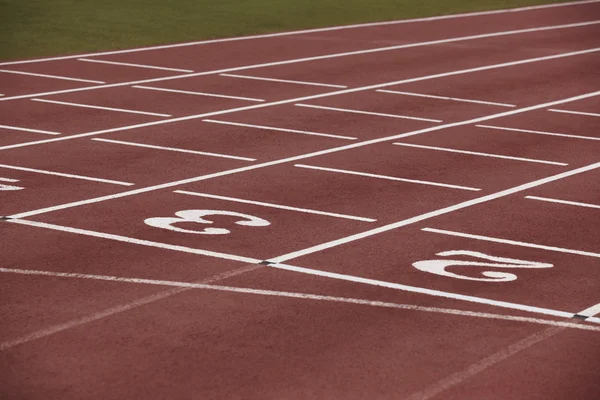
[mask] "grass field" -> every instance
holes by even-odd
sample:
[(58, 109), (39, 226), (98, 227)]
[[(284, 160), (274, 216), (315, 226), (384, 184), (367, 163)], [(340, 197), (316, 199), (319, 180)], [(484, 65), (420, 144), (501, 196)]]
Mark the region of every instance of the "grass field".
[(170, 0), (0, 0), (0, 59), (5, 60), (125, 48), (224, 37), (356, 23), (410, 18), (443, 14), (558, 2), (560, 0)]

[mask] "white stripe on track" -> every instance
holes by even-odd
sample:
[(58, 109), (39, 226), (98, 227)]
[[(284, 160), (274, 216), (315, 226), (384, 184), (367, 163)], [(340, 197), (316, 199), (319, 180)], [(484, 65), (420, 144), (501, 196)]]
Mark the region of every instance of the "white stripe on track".
[(0, 177), (0, 181), (13, 183), (18, 182), (20, 181), (18, 179), (6, 178)]
[(28, 128), (20, 127), (5, 125), (0, 125), (0, 129), (1, 128), (12, 130), (22, 131), (27, 132), (44, 134), (49, 135), (61, 135), (59, 134), (61, 133), (42, 130)]
[(548, 202), (583, 207), (598, 209), (600, 209), (600, 205), (586, 203), (570, 201), (556, 199), (543, 197), (533, 196), (525, 196), (526, 199), (530, 199)]
[[(91, 80), (76, 78), (61, 76), (45, 74), (35, 73), (22, 71), (8, 70), (4, 69), (0, 69), (0, 72), (5, 73), (22, 75), (39, 77), (55, 79), (59, 80), (63, 80), (79, 82), (89, 83), (102, 84), (107, 83), (103, 81)], [(6, 98), (2, 100), (9, 99), (10, 98)]]
[(175, 93), (184, 94), (194, 95), (207, 97), (224, 98), (229, 99), (242, 100), (256, 102), (264, 102), (264, 99), (250, 98), (246, 97), (234, 96), (219, 94), (202, 92), (181, 90), (175, 89), (171, 89), (158, 87), (154, 87), (138, 85), (134, 85), (133, 88), (143, 89), (150, 90)]
[(42, 174), (58, 176), (62, 177), (69, 178), (84, 180), (125, 186), (132, 186), (135, 184), (126, 182), (104, 179), (86, 176), (71, 174), (45, 170), (36, 169), (24, 167), (16, 166), (12, 165), (0, 164), (0, 168), (3, 168), (17, 170), (31, 172)]
[(129, 63), (112, 61), (100, 60), (94, 59), (78, 58), (77, 60), (79, 61), (93, 63), (98, 63), (114, 65), (133, 67), (149, 69), (170, 71), (190, 73), (194, 72), (194, 70), (163, 67), (150, 65)]
[(596, 113), (584, 112), (568, 110), (554, 109), (550, 109), (547, 111), (559, 113), (563, 113), (588, 116), (600, 117), (600, 114)]
[(107, 107), (76, 103), (60, 101), (34, 98), (30, 100), (32, 101), (69, 106), (75, 107), (95, 109), (118, 112), (138, 114), (145, 115), (161, 117), (171, 117), (171, 114), (164, 114), (149, 112), (134, 110), (118, 108)]
[(207, 119), (203, 119), (203, 122), (213, 123), (227, 125), (244, 127), (277, 131), (310, 135), (326, 137), (341, 139), (351, 140), (355, 140), (358, 138), (352, 137), (321, 133), (308, 131), (304, 131), (292, 129), (280, 128), (268, 126), (257, 125), (226, 121), (218, 120)]
[(594, 305), (576, 314), (584, 316), (589, 317), (593, 317), (599, 314), (600, 314), (600, 303), (595, 305)]
[(501, 130), (528, 133), (543, 135), (562, 137), (578, 139), (591, 140), (600, 141), (600, 137), (592, 137), (576, 135), (557, 133), (548, 132), (532, 130), (512, 128), (496, 126), (488, 125), (476, 125), (477, 127), (489, 129)]
[(376, 91), (378, 92), (392, 94), (397, 94), (409, 96), (429, 98), (447, 100), (470, 103), (489, 105), (514, 108), (517, 105), (510, 104), (493, 102), (452, 97), (440, 96), (401, 91), (380, 89)]
[(222, 73), (220, 76), (252, 80), (267, 81), (285, 83), (296, 84), (301, 85), (316, 86), (338, 88), (346, 88), (349, 86), (341, 85), (337, 85), (311, 82), (279, 79), (273, 78), (260, 77), (243, 75)]
[(318, 109), (333, 111), (349, 113), (369, 115), (377, 116), (394, 118), (421, 121), (438, 123), (442, 122), (441, 120), (424, 118), (409, 116), (402, 115), (381, 113), (350, 109), (330, 107), (324, 106), (305, 104), (295, 104), (295, 106), (302, 107)]

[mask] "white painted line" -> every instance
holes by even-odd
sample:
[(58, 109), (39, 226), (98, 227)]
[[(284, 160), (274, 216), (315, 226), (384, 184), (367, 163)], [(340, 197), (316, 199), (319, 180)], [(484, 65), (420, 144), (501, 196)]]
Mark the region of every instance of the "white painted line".
[(554, 199), (550, 198), (534, 196), (527, 196), (524, 198), (530, 199), (549, 202), (570, 205), (591, 208), (600, 209), (600, 205), (586, 203), (570, 201)]
[(510, 131), (528, 133), (553, 136), (571, 138), (589, 140), (595, 140), (600, 141), (600, 138), (575, 135), (548, 132), (531, 130), (511, 128), (497, 126), (487, 125), (476, 125), (477, 127), (490, 129)]
[(499, 238), (464, 233), (430, 228), (422, 228), (423, 231), (441, 234), (451, 236), (467, 238), (477, 240), (499, 243), (512, 245), (522, 247), (533, 248), (562, 253), (571, 254), (589, 257), (600, 258), (600, 253), (596, 253), (590, 252), (557, 247), (517, 241)]
[(308, 131), (304, 131), (291, 129), (279, 128), (267, 126), (247, 124), (243, 123), (231, 122), (219, 120), (203, 119), (203, 122), (206, 122), (219, 124), (237, 126), (244, 127), (261, 129), (277, 131), (295, 133), (301, 134), (318, 136), (335, 138), (340, 139), (352, 140), (356, 140), (356, 137), (343, 136), (330, 134), (320, 133)]
[(194, 154), (207, 156), (216, 157), (239, 160), (246, 161), (256, 161), (256, 159), (252, 158), (241, 157), (216, 153), (204, 152), (199, 151), (176, 148), (160, 146), (138, 143), (115, 140), (109, 139), (98, 138), (94, 138), (90, 140), (109, 143), (119, 144), (137, 147), (148, 148), (177, 152)]
[(448, 188), (472, 191), (479, 191), (482, 189), (476, 188), (446, 184), (442, 183), (427, 181), (401, 178), (390, 176), (373, 174), (369, 173), (355, 171), (315, 166), (302, 164), (294, 164), (295, 167), (317, 170), (331, 172), (353, 175), (366, 177), (380, 179), (427, 185)]
[(122, 242), (136, 244), (145, 246), (201, 255), (247, 263), (257, 264), (262, 261), (252, 258), (205, 250), (176, 245), (169, 244), (134, 238), (118, 235), (94, 231), (39, 222), (17, 219), (10, 219), (5, 221), (7, 222), (59, 231), (81, 235), (95, 237)]
[(239, 41), (304, 34), (360, 28), (426, 22), (452, 19), (467, 18), (490, 15), (520, 12), (550, 8), (576, 6), (599, 2), (600, 0), (584, 0), (553, 4), (545, 4), (532, 6), (466, 13), (409, 19), (346, 25), (328, 27), (295, 31), (246, 36), (199, 41), (156, 46), (128, 49), (113, 51), (44, 58), (28, 60), (14, 61), (0, 63), (0, 66), (7, 65), (42, 62), (96, 56), (100, 56), (122, 54), (145, 51), (167, 49), (190, 46)]
[(44, 74), (28, 72), (0, 69), (0, 71), (5, 73), (23, 75), (40, 77), (71, 81), (89, 83), (101, 84), (105, 84), (107, 82), (101, 81), (91, 80), (75, 78), (61, 76)]
[(501, 155), (486, 153), (469, 151), (437, 147), (420, 145), (404, 143), (393, 143), (394, 145), (426, 149), (465, 154), (473, 155), (496, 158), (528, 162), (563, 166), (567, 166), (567, 163), (549, 161), (534, 159)]
[(0, 177), (0, 181), (13, 183), (18, 182), (20, 181), (17, 179), (6, 178)]
[(600, 114), (596, 113), (585, 112), (575, 111), (566, 110), (556, 109), (550, 109), (547, 111), (559, 113), (563, 113), (588, 116), (600, 117)]
[(4, 168), (24, 171), (37, 173), (42, 174), (58, 176), (69, 178), (84, 180), (106, 183), (125, 186), (132, 186), (135, 184), (120, 181), (110, 180), (91, 177), (71, 174), (62, 173), (58, 172), (29, 168), (4, 164), (0, 164), (0, 168)]
[(0, 125), (0, 129), (1, 128), (12, 130), (22, 131), (27, 132), (44, 134), (51, 135), (61, 135), (59, 134), (61, 133), (42, 130), (27, 128), (13, 126), (5, 125)]
[(322, 106), (305, 104), (295, 104), (296, 106), (334, 111), (350, 113), (359, 114), (387, 117), (414, 120), (421, 121), (438, 123), (443, 122), (440, 120), (423, 118), (408, 116), (401, 115), (380, 113), (357, 110), (338, 108)]
[(322, 215), (339, 218), (368, 222), (376, 222), (376, 219), (366, 218), (342, 214), (295, 207), (256, 201), (209, 194), (180, 190), (176, 190), (175, 193), (177, 193), (195, 196), (217, 199), (248, 204), (252, 204), (262, 206), (286, 210), (302, 212), (311, 214)]
[(588, 317), (593, 317), (599, 314), (600, 314), (600, 303), (599, 303), (584, 310), (576, 314)]
[(241, 100), (257, 102), (264, 102), (264, 99), (250, 98), (246, 97), (234, 96), (218, 94), (202, 92), (190, 91), (153, 87), (137, 85), (133, 85), (134, 88), (150, 90), (167, 92), (183, 94), (195, 95), (209, 97), (221, 98)]
[[(163, 286), (190, 289), (199, 289), (248, 294), (320, 301), (332, 302), (412, 311), (425, 312), (460, 316), (530, 323), (544, 325), (556, 326), (600, 332), (600, 327), (569, 322), (558, 321), (527, 317), (444, 308), (385, 302), (354, 298), (319, 295), (307, 293), (289, 292), (210, 284), (202, 282), (198, 283), (137, 278), (75, 273), (32, 270), (4, 268), (0, 267), (0, 273), (5, 273), (35, 276), (47, 276), (61, 278), (81, 279), (114, 282)], [(161, 298), (165, 295), (159, 294)], [(0, 345), (0, 350), (4, 349)]]
[(138, 114), (163, 117), (172, 117), (168, 114), (163, 114), (148, 112), (133, 110), (117, 108), (98, 106), (76, 103), (67, 102), (44, 99), (33, 98), (32, 101), (71, 106), (76, 107), (84, 108), (97, 109), (117, 112)]
[(194, 72), (193, 70), (172, 68), (163, 67), (150, 65), (119, 62), (102, 60), (81, 58), (76, 59), (79, 61), (94, 63), (110, 64), (113, 65), (125, 66), (141, 68), (159, 70), (190, 73)]
[(600, 168), (600, 162), (564, 172), (528, 183), (463, 202), (396, 222), (349, 236), (276, 257), (268, 260), (272, 262), (284, 262), (296, 258), (321, 251), (385, 232), (409, 225), (442, 215), (504, 197), (555, 181), (589, 171)]
[(346, 88), (349, 86), (340, 85), (328, 84), (312, 82), (289, 80), (270, 78), (252, 76), (232, 74), (223, 73), (219, 75), (221, 76), (244, 79), (267, 81), (305, 85), (314, 86), (328, 87), (337, 88)]
[(478, 104), (491, 105), (505, 107), (516, 107), (516, 105), (510, 104), (493, 102), (477, 100), (468, 99), (451, 97), (423, 94), (411, 92), (405, 92), (401, 91), (380, 89), (377, 92), (393, 94), (398, 94), (402, 95), (419, 97), (449, 100), (460, 102), (474, 103)]

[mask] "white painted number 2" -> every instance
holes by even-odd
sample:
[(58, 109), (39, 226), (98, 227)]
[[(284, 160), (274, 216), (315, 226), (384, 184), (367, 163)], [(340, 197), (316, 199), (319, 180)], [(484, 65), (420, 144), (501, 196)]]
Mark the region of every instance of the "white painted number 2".
[(270, 225), (269, 221), (251, 215), (228, 211), (214, 210), (185, 210), (175, 213), (176, 217), (159, 217), (149, 218), (144, 221), (147, 225), (182, 233), (210, 235), (223, 235), (231, 233), (228, 229), (223, 228), (207, 227), (202, 230), (193, 230), (181, 228), (173, 225), (179, 223), (184, 223), (213, 224), (213, 221), (204, 218), (204, 217), (220, 215), (237, 217), (236, 225), (249, 226), (257, 227)]
[(456, 274), (446, 270), (447, 267), (454, 266), (468, 266), (481, 267), (504, 268), (552, 268), (553, 264), (499, 257), (495, 257), (478, 252), (463, 250), (452, 250), (438, 253), (436, 255), (444, 257), (464, 255), (487, 260), (494, 262), (469, 261), (448, 259), (440, 260), (426, 260), (413, 263), (413, 266), (419, 270), (443, 276), (466, 280), (489, 282), (507, 282), (517, 280), (518, 277), (514, 274), (506, 272), (486, 271), (480, 273), (487, 278), (480, 278)]

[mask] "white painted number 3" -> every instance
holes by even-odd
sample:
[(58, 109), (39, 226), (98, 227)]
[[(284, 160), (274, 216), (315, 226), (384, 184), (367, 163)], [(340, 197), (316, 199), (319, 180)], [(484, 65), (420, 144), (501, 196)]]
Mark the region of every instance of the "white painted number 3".
[(237, 217), (235, 224), (245, 226), (252, 226), (257, 227), (270, 225), (269, 221), (250, 215), (235, 212), (215, 210), (185, 210), (175, 213), (176, 217), (159, 217), (149, 218), (144, 221), (146, 224), (154, 227), (161, 228), (177, 232), (185, 233), (211, 235), (222, 235), (231, 233), (228, 229), (223, 228), (207, 227), (202, 230), (193, 230), (181, 228), (173, 225), (179, 223), (213, 224), (213, 221), (204, 218), (204, 217), (221, 215), (226, 216)]
[(438, 253), (436, 255), (444, 257), (451, 256), (469, 256), (495, 262), (468, 261), (447, 259), (441, 260), (426, 260), (413, 263), (413, 266), (419, 270), (443, 276), (466, 280), (490, 282), (507, 282), (517, 280), (517, 275), (507, 272), (485, 271), (480, 273), (487, 278), (480, 278), (456, 274), (446, 270), (447, 267), (454, 266), (470, 266), (500, 268), (552, 268), (553, 264), (499, 257), (495, 257), (478, 252), (463, 250), (452, 250)]

